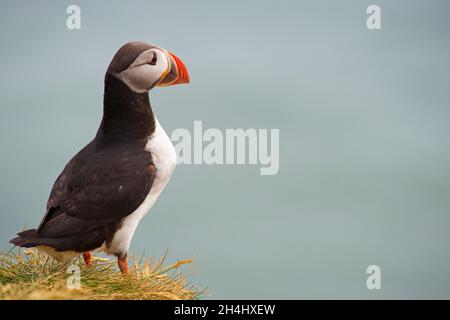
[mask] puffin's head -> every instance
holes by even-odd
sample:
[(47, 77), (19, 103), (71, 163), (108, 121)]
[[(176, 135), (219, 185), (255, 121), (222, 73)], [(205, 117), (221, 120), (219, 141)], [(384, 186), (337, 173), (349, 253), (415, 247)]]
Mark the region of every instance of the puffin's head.
[(183, 62), (176, 56), (172, 53), (162, 48), (142, 42), (129, 42), (119, 49), (113, 58), (106, 72), (118, 78), (122, 81), (132, 90), (139, 93), (147, 92), (155, 86), (166, 86), (178, 84), (189, 83), (189, 76), (186, 68)]

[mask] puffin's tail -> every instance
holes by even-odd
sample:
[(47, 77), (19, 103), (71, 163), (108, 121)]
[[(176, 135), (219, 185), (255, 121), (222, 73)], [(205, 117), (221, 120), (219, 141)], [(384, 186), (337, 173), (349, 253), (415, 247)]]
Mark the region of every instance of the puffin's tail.
[(12, 243), (17, 246), (29, 248), (30, 247), (34, 247), (40, 245), (41, 245), (40, 240), (38, 236), (37, 231), (36, 229), (30, 229), (21, 232), (16, 235), (18, 236), (8, 242)]

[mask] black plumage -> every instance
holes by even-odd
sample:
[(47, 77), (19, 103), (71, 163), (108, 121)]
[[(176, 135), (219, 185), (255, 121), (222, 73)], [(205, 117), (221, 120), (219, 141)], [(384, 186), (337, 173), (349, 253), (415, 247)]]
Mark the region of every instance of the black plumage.
[[(132, 43), (121, 48), (114, 57), (105, 76), (104, 108), (102, 121), (94, 139), (72, 158), (55, 181), (47, 205), (47, 210), (38, 228), (24, 231), (9, 242), (22, 247), (48, 246), (58, 251), (69, 251), (82, 252), (96, 249), (104, 243), (108, 244), (123, 219), (139, 207), (151, 189), (155, 177), (156, 169), (153, 163), (151, 153), (144, 149), (148, 139), (155, 130), (155, 121), (147, 93), (136, 93), (113, 75), (127, 68), (140, 53), (153, 47), (144, 43)], [(118, 256), (125, 254), (118, 252)]]

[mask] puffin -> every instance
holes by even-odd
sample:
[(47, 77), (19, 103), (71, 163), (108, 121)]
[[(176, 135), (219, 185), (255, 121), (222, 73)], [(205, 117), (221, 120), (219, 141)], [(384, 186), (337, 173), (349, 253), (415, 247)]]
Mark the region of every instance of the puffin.
[(149, 91), (154, 88), (189, 83), (189, 75), (185, 65), (175, 54), (155, 45), (139, 41), (126, 43), (116, 52), (107, 69), (104, 80), (103, 115), (99, 128), (93, 140), (84, 147), (69, 161), (55, 181), (48, 200), (45, 213), (38, 227), (20, 232), (9, 242), (17, 246), (28, 248), (34, 247), (60, 262), (66, 262), (81, 254), (86, 265), (91, 267), (93, 259), (91, 251), (102, 251), (117, 257), (118, 267), (123, 274), (129, 273), (127, 255), (133, 235), (140, 221), (150, 210), (169, 181), (175, 168), (177, 160), (175, 150), (169, 137), (161, 126), (150, 105)]

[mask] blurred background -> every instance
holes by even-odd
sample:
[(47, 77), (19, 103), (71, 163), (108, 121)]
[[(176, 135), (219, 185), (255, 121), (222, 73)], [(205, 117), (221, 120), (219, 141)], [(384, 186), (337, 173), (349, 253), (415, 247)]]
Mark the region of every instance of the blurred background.
[[(160, 258), (168, 248), (169, 261), (195, 256), (197, 268), (187, 272), (195, 285), (208, 288), (210, 298), (280, 298), (296, 299), (319, 298), (401, 298), (450, 298), (450, 232), (450, 40), (450, 3), (446, 1), (378, 1), (352, 0), (210, 2), (206, 1), (57, 1), (3, 1), (0, 16), (0, 176), (0, 250), (10, 249), (8, 242), (19, 230), (39, 224), (52, 184), (68, 160), (94, 137), (102, 115), (103, 76), (112, 56), (121, 45), (134, 39), (150, 42), (174, 52), (185, 62), (191, 77), (191, 85), (154, 89), (149, 97), (157, 117), (169, 135), (176, 127), (192, 130), (194, 120), (202, 120), (204, 128), (280, 128), (280, 171), (275, 176), (261, 176), (256, 165), (180, 165), (150, 214), (140, 223), (130, 249), (131, 254)], [(366, 29), (366, 8), (373, 3), (381, 7), (382, 31)], [(366, 267), (373, 264), (381, 266), (382, 290), (366, 289)], [(73, 3), (81, 7), (81, 30), (66, 29), (66, 8)]]

